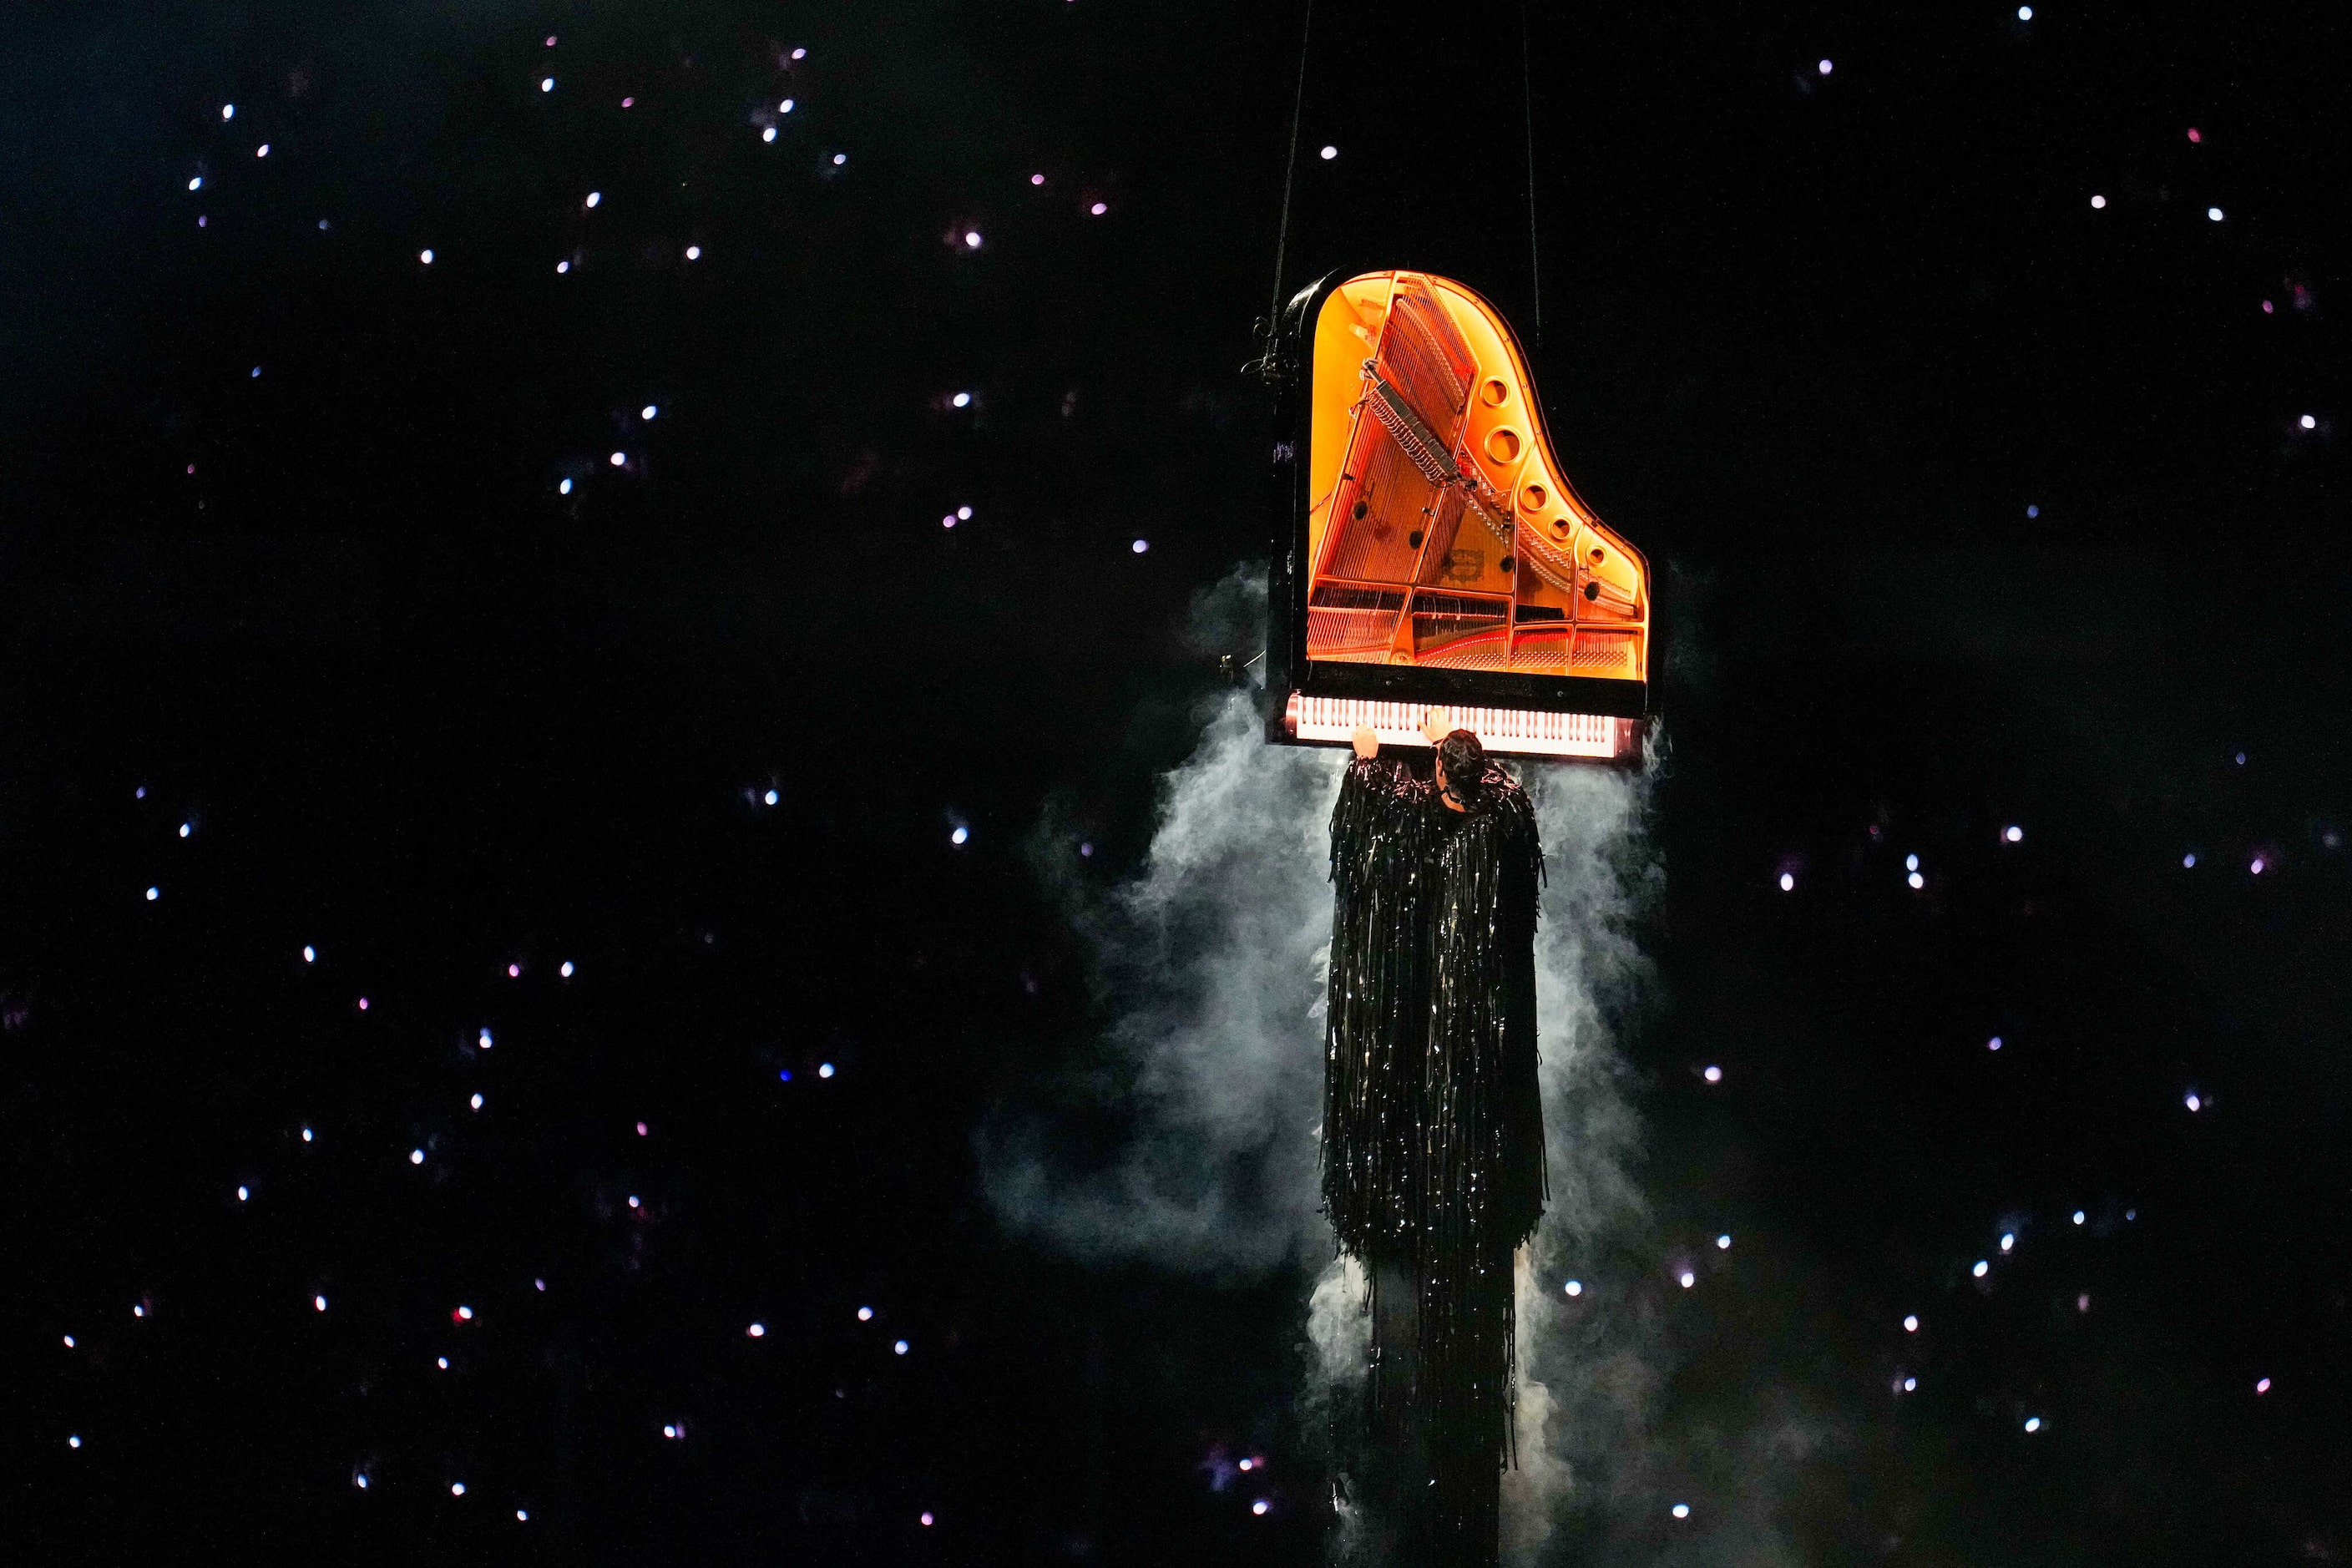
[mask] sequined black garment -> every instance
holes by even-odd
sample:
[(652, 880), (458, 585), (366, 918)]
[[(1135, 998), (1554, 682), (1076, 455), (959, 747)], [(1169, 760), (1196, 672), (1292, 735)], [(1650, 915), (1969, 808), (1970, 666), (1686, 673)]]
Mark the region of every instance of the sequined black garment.
[(1546, 1195), (1537, 1058), (1533, 941), (1542, 857), (1528, 797), (1492, 762), (1479, 804), (1465, 814), (1444, 807), (1427, 775), (1395, 759), (1358, 760), (1345, 776), (1330, 828), (1335, 910), (1329, 974), (1322, 1190), (1341, 1249), (1364, 1259), (1375, 1291), (1365, 1475), (1381, 1474), (1410, 1497), (1360, 1499), (1391, 1513), (1403, 1560), (1444, 1568), (1486, 1568), (1496, 1561), (1498, 1490), (1512, 1413), (1512, 1254), (1539, 1218)]

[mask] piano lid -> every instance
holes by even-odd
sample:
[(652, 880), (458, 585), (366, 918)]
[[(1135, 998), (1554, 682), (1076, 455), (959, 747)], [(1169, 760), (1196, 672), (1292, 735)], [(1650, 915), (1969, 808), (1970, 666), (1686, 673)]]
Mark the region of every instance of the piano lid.
[(1270, 732), (1284, 740), (1314, 740), (1281, 719), (1290, 692), (1475, 709), (1638, 718), (1645, 712), (1650, 601), (1646, 562), (1577, 495), (1550, 444), (1524, 353), (1501, 314), (1465, 285), (1429, 274), (1388, 269), (1318, 283), (1291, 301), (1281, 355), (1292, 379), (1283, 396), (1292, 437), (1276, 455), (1286, 508), (1276, 543), (1269, 663)]

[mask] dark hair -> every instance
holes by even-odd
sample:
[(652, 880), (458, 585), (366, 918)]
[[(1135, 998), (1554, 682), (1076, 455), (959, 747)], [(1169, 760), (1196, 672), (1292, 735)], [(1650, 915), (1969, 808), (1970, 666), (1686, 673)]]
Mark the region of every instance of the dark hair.
[(1456, 729), (1448, 733), (1438, 744), (1437, 756), (1442, 761), (1449, 792), (1465, 805), (1476, 805), (1486, 794), (1487, 764), (1482, 743), (1475, 733), (1465, 729)]

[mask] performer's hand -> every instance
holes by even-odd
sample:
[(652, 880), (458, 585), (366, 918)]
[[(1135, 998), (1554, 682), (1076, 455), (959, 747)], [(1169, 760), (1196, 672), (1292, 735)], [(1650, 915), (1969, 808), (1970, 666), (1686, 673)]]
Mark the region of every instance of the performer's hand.
[(1351, 740), (1355, 755), (1360, 759), (1371, 760), (1377, 756), (1380, 743), (1376, 731), (1370, 726), (1358, 725), (1352, 732)]
[(1440, 743), (1453, 728), (1441, 716), (1443, 710), (1433, 707), (1428, 710), (1423, 728), (1423, 732), (1433, 747)]

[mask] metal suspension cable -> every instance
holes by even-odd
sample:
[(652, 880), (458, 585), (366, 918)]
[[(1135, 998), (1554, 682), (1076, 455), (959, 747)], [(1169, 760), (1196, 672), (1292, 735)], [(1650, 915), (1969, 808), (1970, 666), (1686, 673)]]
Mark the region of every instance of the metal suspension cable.
[(1269, 362), (1279, 322), (1282, 279), (1302, 118), (1314, 0), (1306, 0), (1300, 50), (1280, 218), (1271, 303), (1266, 320)]
[(1542, 343), (1542, 326), (1534, 138), (1532, 118), (1531, 65), (1527, 0), (1520, 0), (1519, 9), (1522, 40), (1523, 118), (1526, 138), (1526, 163), (1530, 253), (1530, 281), (1533, 302), (1532, 321), (1534, 342), (1539, 350)]

